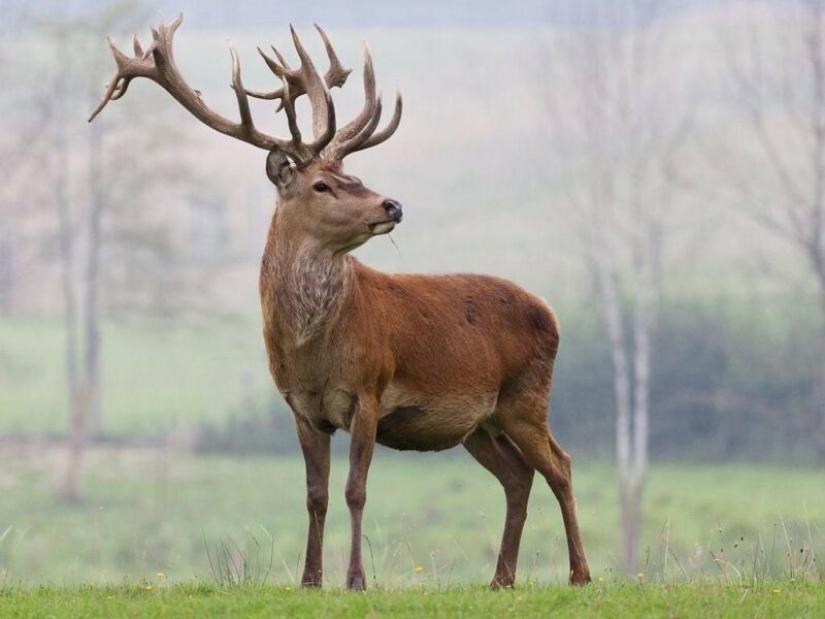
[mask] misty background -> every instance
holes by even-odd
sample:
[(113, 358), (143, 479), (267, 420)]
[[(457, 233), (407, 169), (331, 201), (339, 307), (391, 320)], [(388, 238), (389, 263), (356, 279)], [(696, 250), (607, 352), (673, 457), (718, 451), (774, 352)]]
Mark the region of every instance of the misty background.
[[(327, 62), (312, 23), (324, 26), (344, 64), (355, 69), (348, 85), (333, 91), (338, 119), (350, 119), (360, 110), (362, 46), (368, 40), (385, 101), (399, 88), (405, 97), (401, 127), (388, 143), (347, 158), (346, 170), (404, 205), (405, 220), (390, 237), (378, 237), (354, 253), (365, 263), (385, 271), (489, 273), (511, 279), (549, 300), (563, 326), (550, 415), (551, 427), (584, 479), (577, 493), (588, 550), (606, 570), (634, 573), (683, 500), (666, 492), (689, 487), (700, 513), (719, 503), (701, 489), (726, 494), (725, 479), (756, 470), (764, 509), (800, 516), (785, 528), (808, 532), (802, 555), (823, 544), (825, 440), (825, 1), (744, 2), (655, 0), (377, 3), (372, 1), (246, 2), (25, 2), (0, 0), (0, 395), (0, 486), (9, 497), (0, 508), (0, 571), (8, 579), (65, 581), (175, 572), (177, 580), (210, 573), (206, 552), (215, 539), (270, 540), (285, 568), (272, 578), (286, 581), (304, 540), (303, 473), (289, 412), (269, 377), (260, 326), (257, 272), (276, 193), (264, 175), (264, 153), (203, 127), (155, 84), (138, 79), (91, 124), (86, 123), (115, 67), (104, 37), (129, 53), (132, 33), (150, 41), (149, 26), (184, 12), (175, 41), (176, 64), (209, 105), (227, 117), (237, 118), (227, 40), (239, 51), (246, 87), (263, 91), (279, 86), (255, 51), (272, 43), (293, 60), (288, 24), (294, 23), (321, 72)], [(488, 524), (498, 532), (500, 490), (460, 449), (438, 456), (380, 453), (374, 465), (367, 508), (387, 519), (371, 533), (391, 566), (406, 543), (441, 583), (445, 564), (460, 578), (482, 580), (495, 559), (487, 520), (455, 525), (453, 514), (477, 515), (471, 477), (496, 499)], [(449, 515), (439, 515), (430, 488), (399, 514), (384, 512), (392, 487), (412, 487), (442, 466)], [(534, 551), (560, 531), (555, 504), (543, 486), (530, 505), (542, 504)], [(756, 539), (770, 522), (742, 523), (742, 503), (711, 509), (710, 526), (731, 521)], [(255, 123), (266, 132), (288, 136), (285, 119), (267, 102), (253, 102)], [(706, 532), (687, 530), (681, 542), (687, 555), (703, 548)], [(346, 518), (330, 534), (331, 553), (345, 553)], [(450, 551), (437, 536), (454, 525), (468, 529)], [(175, 512), (215, 517), (191, 527), (172, 525)], [(536, 578), (564, 571), (563, 547), (555, 565), (532, 568)], [(338, 454), (346, 454), (346, 435), (335, 437)], [(310, 109), (302, 100), (297, 117), (305, 123)], [(344, 495), (334, 476), (330, 496)], [(805, 476), (796, 487), (787, 471)]]

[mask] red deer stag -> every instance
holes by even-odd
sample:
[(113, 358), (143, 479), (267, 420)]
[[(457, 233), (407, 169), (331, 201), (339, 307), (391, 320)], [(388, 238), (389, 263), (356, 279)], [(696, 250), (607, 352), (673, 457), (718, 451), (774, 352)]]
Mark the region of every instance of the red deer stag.
[[(233, 122), (210, 109), (180, 74), (173, 57), (173, 35), (183, 16), (152, 30), (153, 42), (144, 49), (135, 37), (133, 58), (124, 54), (108, 41), (118, 68), (90, 120), (110, 101), (123, 97), (133, 77), (146, 77), (157, 83), (206, 126), (268, 151), (265, 171), (279, 194), (262, 260), (260, 286), (264, 336), (272, 377), (291, 409), (305, 461), (309, 524), (303, 586), (322, 585), (322, 550), (330, 468), (330, 436), (339, 428), (351, 433), (350, 466), (345, 495), (351, 518), (351, 552), (346, 582), (348, 589), (365, 589), (361, 542), (368, 470), (376, 442), (400, 450), (437, 451), (461, 444), (503, 484), (507, 509), (502, 542), (491, 587), (513, 586), (519, 547), (535, 470), (545, 478), (560, 504), (568, 546), (571, 584), (586, 584), (591, 578), (580, 535), (572, 489), (570, 459), (550, 434), (547, 418), (553, 364), (559, 341), (558, 318), (544, 301), (506, 280), (480, 275), (443, 275), (385, 274), (363, 265), (348, 253), (373, 237), (391, 232), (402, 219), (402, 205), (365, 187), (360, 180), (343, 172), (342, 161), (348, 154), (380, 144), (396, 132), (402, 109), (400, 94), (396, 96), (394, 114), (386, 128), (376, 132), (381, 112), (369, 50), (365, 49), (363, 75), (365, 102), (358, 116), (339, 130), (329, 88), (343, 85), (350, 71), (342, 66), (325, 32), (318, 26), (331, 66), (321, 78), (293, 29), (291, 34), (302, 66), (294, 70), (273, 47), (274, 58), (258, 50), (282, 86), (269, 94), (244, 89), (237, 52), (230, 47), (233, 67), (232, 86), (237, 99), (241, 122)], [(278, 99), (288, 119), (289, 140), (264, 134), (254, 126), (247, 97)], [(305, 143), (297, 124), (294, 103), (304, 93), (311, 103), (313, 140)]]

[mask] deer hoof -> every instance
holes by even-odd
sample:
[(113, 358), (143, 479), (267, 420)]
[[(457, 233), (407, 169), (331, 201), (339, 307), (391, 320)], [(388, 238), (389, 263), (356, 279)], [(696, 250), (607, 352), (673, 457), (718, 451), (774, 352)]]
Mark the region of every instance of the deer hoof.
[(492, 581), (489, 586), (490, 590), (496, 591), (502, 589), (514, 589), (514, 580), (503, 578), (495, 577)]
[(579, 572), (572, 571), (570, 577), (569, 581), (570, 585), (579, 586), (583, 586), (591, 583), (591, 576), (589, 571)]
[(364, 574), (348, 574), (346, 584), (347, 589), (355, 591), (366, 591), (366, 585), (365, 578)]

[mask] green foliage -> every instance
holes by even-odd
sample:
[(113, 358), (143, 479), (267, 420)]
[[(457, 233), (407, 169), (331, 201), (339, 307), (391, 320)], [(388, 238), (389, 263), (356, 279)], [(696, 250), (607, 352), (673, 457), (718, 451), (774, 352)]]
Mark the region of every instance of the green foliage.
[[(818, 361), (816, 346), (817, 318), (813, 306), (781, 298), (760, 300), (726, 297), (663, 303), (654, 342), (651, 388), (650, 453), (656, 459), (715, 461), (737, 460), (770, 461), (811, 464), (815, 456), (813, 430), (820, 414), (814, 379)], [(612, 370), (608, 348), (596, 310), (559, 313), (562, 321), (562, 343), (557, 364), (550, 418), (554, 432), (570, 452), (591, 457), (610, 457), (613, 452), (615, 419), (612, 389)]]
[(756, 303), (750, 300), (726, 298), (720, 301), (668, 304), (663, 309), (654, 355), (651, 402), (651, 452), (654, 457), (711, 460), (753, 460), (810, 463), (814, 461), (813, 429), (819, 414), (814, 382), (817, 323), (813, 308), (783, 299)]
[(609, 350), (607, 346), (598, 312), (592, 309), (578, 307), (570, 311), (559, 310), (559, 317), (561, 324), (561, 342), (554, 372), (553, 388), (549, 416), (552, 431), (566, 449), (573, 454), (610, 460), (613, 453), (615, 420), (612, 386), (612, 369)]

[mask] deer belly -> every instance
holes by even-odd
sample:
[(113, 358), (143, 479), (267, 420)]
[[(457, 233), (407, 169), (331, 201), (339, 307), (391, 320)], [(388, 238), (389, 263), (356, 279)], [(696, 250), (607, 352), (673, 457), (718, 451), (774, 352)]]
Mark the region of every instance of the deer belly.
[(390, 387), (381, 399), (382, 414), (379, 420), (376, 439), (379, 444), (398, 450), (439, 451), (456, 446), (494, 411), (497, 394), (465, 396), (458, 394), (443, 396), (407, 393)]
[(350, 391), (344, 388), (325, 391), (291, 392), (287, 399), (294, 413), (304, 419), (317, 430), (326, 431), (333, 431), (337, 429), (349, 429), (355, 404), (355, 400)]

